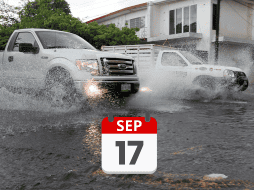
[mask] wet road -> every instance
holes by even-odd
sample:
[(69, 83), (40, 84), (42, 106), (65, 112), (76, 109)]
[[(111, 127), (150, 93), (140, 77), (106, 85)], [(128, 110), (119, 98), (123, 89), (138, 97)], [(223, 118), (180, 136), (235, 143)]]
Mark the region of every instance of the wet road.
[[(111, 103), (101, 102), (88, 108), (70, 110), (66, 112), (59, 110), (51, 110), (45, 102), (33, 99), (31, 97), (18, 94), (12, 94), (1, 88), (0, 109), (0, 189), (171, 189), (177, 189), (181, 187), (199, 189), (207, 187), (234, 189), (254, 189), (254, 124), (254, 94), (249, 92), (239, 93), (233, 96), (224, 94), (212, 94), (208, 92), (180, 92), (176, 97), (169, 93), (163, 93), (155, 94), (151, 92), (141, 92), (125, 101)], [(116, 116), (131, 116), (144, 117), (146, 110), (158, 121), (158, 163), (157, 171), (152, 175), (107, 175), (101, 172), (101, 122), (110, 111)], [(208, 181), (205, 185), (203, 176), (214, 173), (228, 175), (227, 181), (213, 183)]]

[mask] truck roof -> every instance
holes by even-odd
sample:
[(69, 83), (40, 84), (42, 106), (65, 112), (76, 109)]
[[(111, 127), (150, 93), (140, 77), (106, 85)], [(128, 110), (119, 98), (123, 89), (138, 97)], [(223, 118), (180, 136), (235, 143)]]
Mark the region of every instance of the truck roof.
[(64, 31), (55, 30), (49, 29), (35, 28), (27, 28), (23, 29), (20, 29), (14, 30), (18, 32), (25, 31), (51, 31), (64, 32)]

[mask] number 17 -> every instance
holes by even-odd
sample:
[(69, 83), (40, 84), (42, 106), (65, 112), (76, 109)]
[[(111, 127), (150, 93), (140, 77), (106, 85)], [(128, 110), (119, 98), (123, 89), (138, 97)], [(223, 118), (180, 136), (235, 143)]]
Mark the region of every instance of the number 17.
[[(130, 165), (135, 165), (139, 155), (143, 146), (143, 141), (128, 141), (128, 146), (137, 146), (137, 147), (131, 160)], [(119, 146), (119, 165), (125, 165), (125, 141), (116, 141), (116, 146)]]

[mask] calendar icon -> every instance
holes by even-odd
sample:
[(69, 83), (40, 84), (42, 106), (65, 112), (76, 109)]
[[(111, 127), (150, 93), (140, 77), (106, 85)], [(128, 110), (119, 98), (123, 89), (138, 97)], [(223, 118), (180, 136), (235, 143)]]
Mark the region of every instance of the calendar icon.
[(151, 174), (155, 172), (157, 168), (157, 123), (155, 119), (151, 117), (149, 122), (146, 122), (145, 117), (115, 117), (111, 123), (106, 116), (102, 122), (102, 160), (102, 169), (105, 173), (110, 174)]

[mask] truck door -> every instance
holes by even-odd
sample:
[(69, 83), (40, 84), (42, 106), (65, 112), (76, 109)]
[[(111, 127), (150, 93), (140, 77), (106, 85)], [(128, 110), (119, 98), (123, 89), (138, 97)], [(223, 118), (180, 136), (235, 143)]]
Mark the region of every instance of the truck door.
[(22, 43), (31, 43), (34, 47), (38, 47), (38, 44), (32, 33), (28, 32), (21, 32), (16, 35), (16, 40), (15, 38), (14, 43), (10, 43), (7, 51), (3, 61), (4, 79), (5, 85), (10, 86), (29, 88), (34, 88), (38, 87), (39, 80), (42, 76), (42, 74), (39, 61), (40, 53), (34, 54), (36, 53), (28, 52), (19, 52), (19, 44)]
[(178, 54), (175, 50), (175, 52), (163, 52), (162, 54), (160, 63), (158, 63), (159, 65), (159, 67), (157, 67), (161, 72), (162, 75), (165, 79), (170, 81), (174, 83), (180, 82), (181, 83), (188, 83), (188, 81), (190, 78), (190, 74), (188, 65), (185, 61), (181, 56), (182, 55)]

